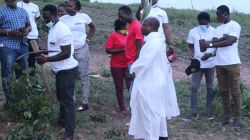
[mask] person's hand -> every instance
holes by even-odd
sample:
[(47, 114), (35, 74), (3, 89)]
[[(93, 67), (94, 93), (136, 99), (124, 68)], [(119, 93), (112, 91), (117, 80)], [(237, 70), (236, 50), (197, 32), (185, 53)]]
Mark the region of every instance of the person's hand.
[(194, 58), (194, 54), (189, 54), (190, 61), (191, 60), (195, 59)]
[(47, 62), (48, 62), (48, 57), (42, 54), (36, 57), (35, 58), (38, 64), (42, 65), (43, 64)]
[(24, 34), (23, 32), (24, 36), (27, 36), (31, 30), (31, 28), (24, 28)]
[(8, 31), (7, 35), (8, 33), (8, 37), (9, 36), (17, 38), (22, 36), (22, 32), (21, 32), (14, 30), (10, 30), (12, 31)]
[(133, 80), (135, 78), (135, 74), (134, 73), (132, 74), (129, 73), (129, 71), (126, 71), (126, 78), (129, 80)]
[(205, 53), (201, 58), (201, 60), (205, 61), (209, 59), (212, 55), (212, 53)]
[(140, 11), (143, 10), (144, 6), (144, 4), (140, 4), (138, 7), (139, 12)]
[(199, 41), (200, 45), (200, 50), (201, 52), (205, 52), (207, 49), (208, 47), (209, 49), (209, 43), (204, 40), (201, 40)]
[(169, 51), (170, 51), (174, 52), (175, 50), (174, 51), (174, 47), (171, 43), (171, 45), (168, 45)]

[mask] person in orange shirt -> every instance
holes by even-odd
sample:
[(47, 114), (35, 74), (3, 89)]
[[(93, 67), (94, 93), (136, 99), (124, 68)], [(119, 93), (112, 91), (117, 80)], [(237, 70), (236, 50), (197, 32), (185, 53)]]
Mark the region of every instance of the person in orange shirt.
[(111, 54), (111, 58), (110, 62), (111, 72), (114, 82), (116, 91), (116, 94), (120, 110), (121, 111), (126, 111), (126, 108), (124, 102), (123, 89), (124, 81), (125, 81), (127, 89), (129, 90), (130, 85), (130, 81), (126, 78), (126, 72), (128, 68), (128, 64), (127, 66), (128, 61), (125, 54), (125, 48), (127, 37), (127, 32), (126, 23), (121, 21), (122, 20), (118, 19), (115, 22), (114, 27), (115, 25), (115, 31), (110, 33), (105, 46), (107, 54)]

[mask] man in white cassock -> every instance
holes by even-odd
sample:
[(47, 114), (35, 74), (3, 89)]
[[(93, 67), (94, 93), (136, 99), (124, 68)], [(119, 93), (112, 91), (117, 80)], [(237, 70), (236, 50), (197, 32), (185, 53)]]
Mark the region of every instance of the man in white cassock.
[(167, 124), (166, 120), (179, 115), (180, 114), (177, 102), (175, 89), (172, 77), (172, 72), (171, 67), (166, 55), (166, 44), (160, 36), (162, 35), (158, 31), (159, 25), (159, 21), (153, 17), (148, 17), (144, 22), (142, 28), (142, 32), (145, 36), (145, 43), (141, 50), (139, 58), (135, 61), (131, 68), (130, 72), (129, 77), (134, 77), (134, 83), (131, 95), (130, 103), (132, 116), (131, 117), (129, 129), (129, 134), (134, 136), (135, 139), (156, 140), (168, 140)]

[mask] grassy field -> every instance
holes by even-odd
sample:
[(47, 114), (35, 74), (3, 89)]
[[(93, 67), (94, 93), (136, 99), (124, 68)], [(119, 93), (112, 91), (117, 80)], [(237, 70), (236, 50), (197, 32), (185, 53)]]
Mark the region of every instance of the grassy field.
[[(113, 83), (108, 69), (102, 69), (100, 73), (105, 77), (97, 78), (91, 77), (90, 110), (82, 113), (77, 113), (77, 127), (75, 139), (84, 140), (102, 140), (106, 139), (111, 140), (123, 140), (132, 139), (127, 134), (127, 128), (125, 125), (129, 120), (129, 113), (125, 114), (119, 113)], [(246, 140), (250, 139), (250, 121), (248, 112), (244, 110), (242, 120), (242, 129), (236, 130), (229, 126), (225, 127), (220, 127), (220, 119), (222, 112), (222, 108), (218, 94), (217, 89), (215, 91), (215, 101), (213, 105), (213, 109), (216, 116), (216, 120), (209, 121), (202, 117), (191, 122), (182, 121), (182, 118), (188, 113), (190, 104), (190, 85), (188, 81), (180, 81), (175, 83), (178, 99), (179, 106), (181, 111), (181, 116), (168, 122), (170, 140), (238, 140), (236, 139)], [(91, 51), (94, 56), (96, 52), (105, 53), (103, 46), (108, 35), (113, 29), (113, 23), (117, 16), (117, 9), (122, 5), (112, 4), (108, 4), (90, 3), (86, 1), (82, 1), (83, 6), (82, 11), (91, 16), (97, 25), (97, 30), (94, 37), (91, 41)], [(185, 58), (186, 45), (185, 41), (189, 30), (197, 25), (196, 18), (198, 11), (188, 10), (166, 9), (169, 19), (173, 34), (174, 42), (177, 49), (178, 56)], [(242, 31), (240, 43), (240, 54), (243, 61), (248, 61), (250, 57), (250, 40), (249, 36), (250, 30), (250, 15), (238, 13), (233, 13), (232, 18), (240, 23), (242, 27)], [(12, 115), (6, 117), (5, 110), (0, 106), (0, 137), (4, 137), (13, 129), (21, 125), (26, 125), (11, 119)], [(203, 112), (205, 105), (205, 88), (203, 84), (200, 89), (199, 104), (199, 114)], [(53, 140), (60, 139), (63, 135), (63, 131), (59, 131), (51, 127), (50, 132)], [(46, 2), (34, 0), (41, 8), (48, 3), (58, 4), (63, 1), (46, 1)], [(80, 85), (78, 80), (77, 84), (76, 93), (77, 100), (80, 105), (81, 98)], [(212, 25), (217, 27), (214, 11), (210, 11), (212, 18)], [(250, 94), (249, 90), (247, 88), (243, 98), (248, 99)], [(53, 76), (52, 75), (50, 81), (53, 88), (54, 81)], [(137, 5), (130, 5), (135, 12)], [(128, 99), (127, 92), (125, 92), (127, 104), (128, 106)], [(3, 103), (3, 96), (1, 96), (1, 100)]]

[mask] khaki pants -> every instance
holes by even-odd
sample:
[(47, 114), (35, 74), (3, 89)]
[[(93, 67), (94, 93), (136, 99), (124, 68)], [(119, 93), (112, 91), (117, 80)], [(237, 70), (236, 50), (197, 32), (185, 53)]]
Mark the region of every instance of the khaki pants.
[(240, 83), (240, 64), (233, 64), (235, 65), (216, 66), (216, 70), (217, 74), (219, 89), (221, 94), (224, 110), (224, 119), (230, 119), (231, 115), (231, 97), (232, 95), (233, 107), (233, 113), (234, 119), (240, 119), (241, 109), (241, 102)]

